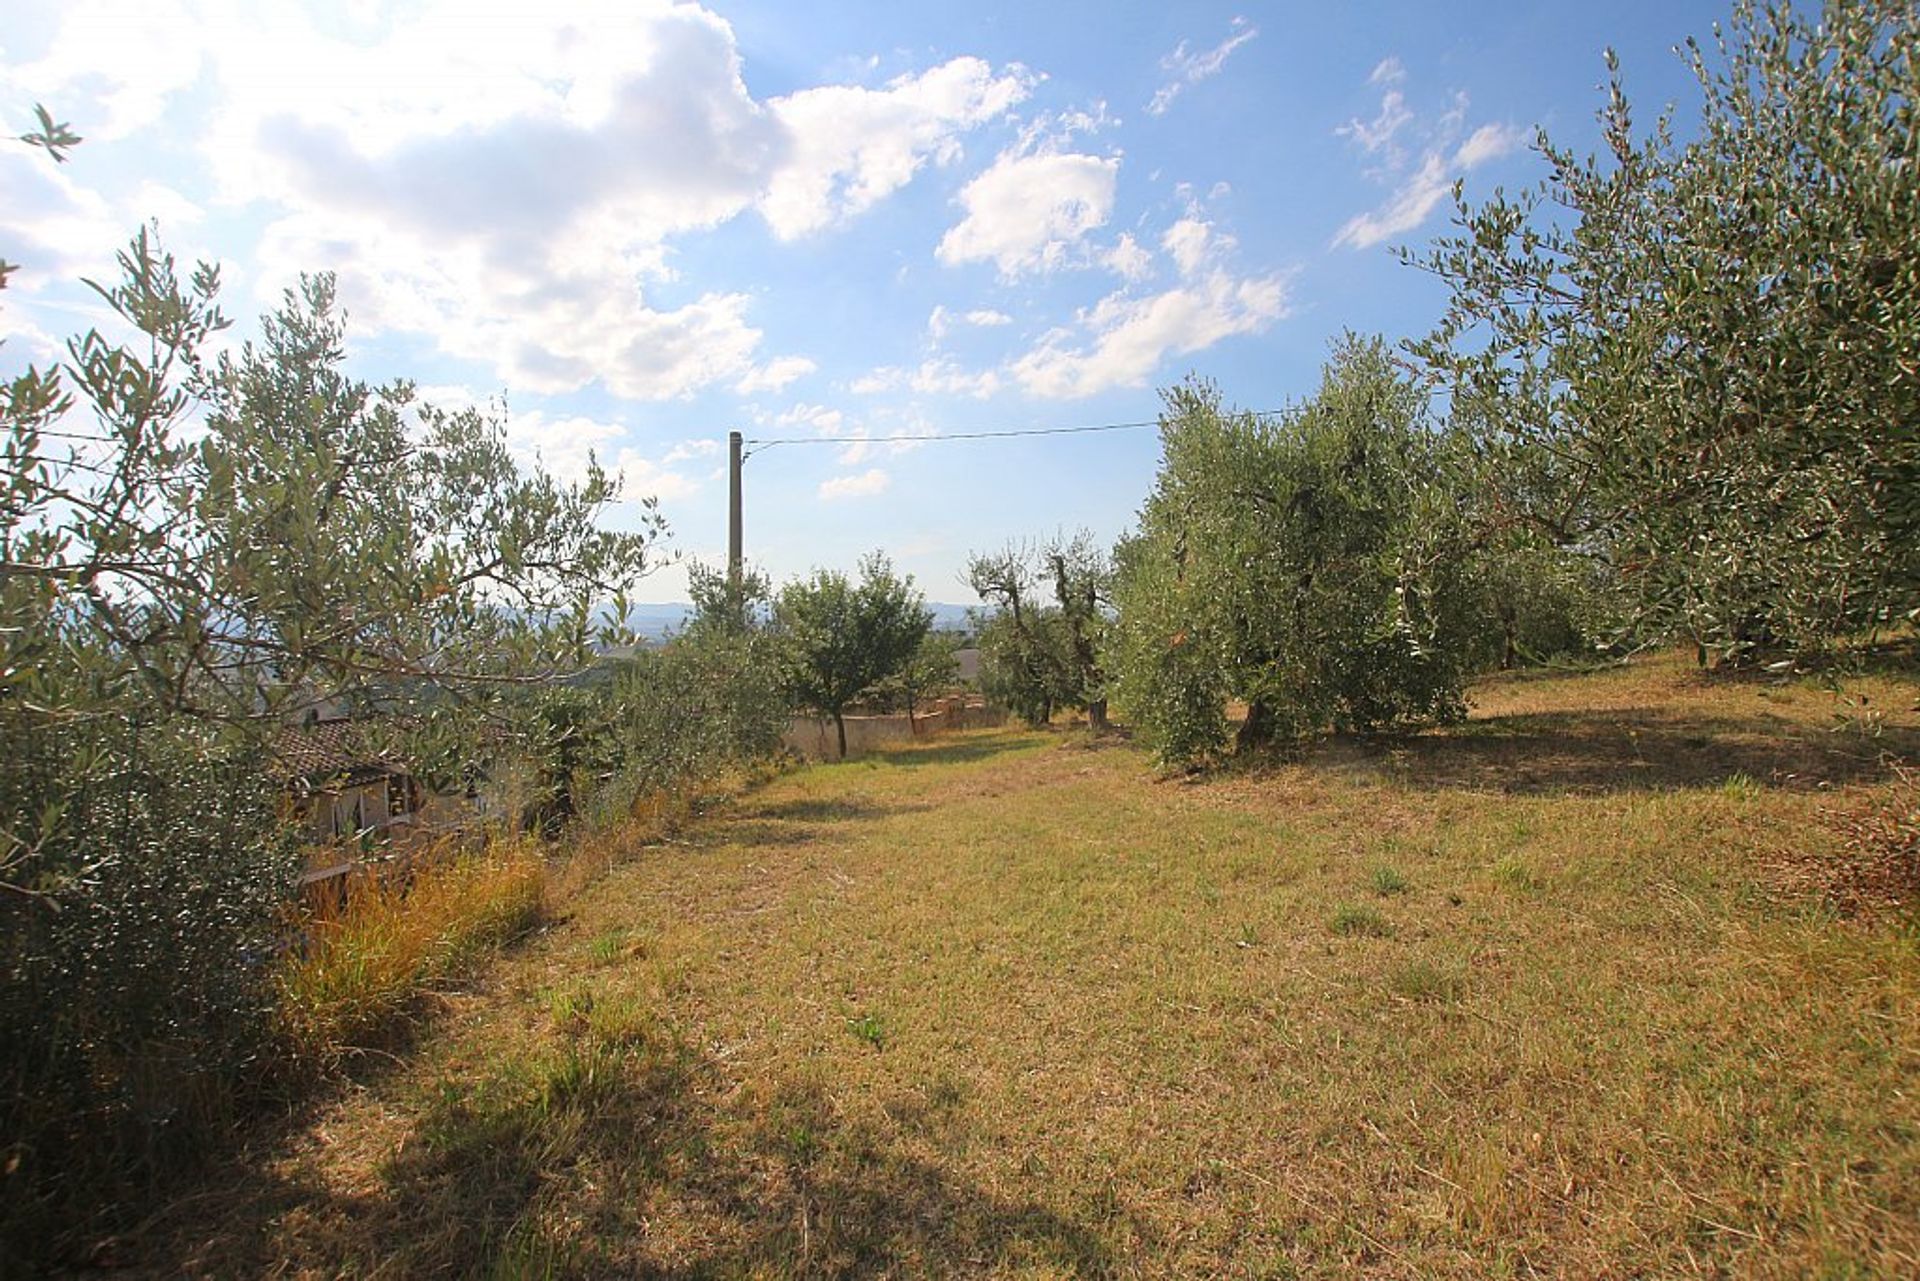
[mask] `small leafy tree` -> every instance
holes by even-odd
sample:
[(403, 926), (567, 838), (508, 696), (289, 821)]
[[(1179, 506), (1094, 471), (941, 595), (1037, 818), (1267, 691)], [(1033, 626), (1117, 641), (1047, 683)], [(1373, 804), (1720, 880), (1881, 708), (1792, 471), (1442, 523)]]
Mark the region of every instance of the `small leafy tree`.
[(1582, 156), (1539, 137), (1548, 174), (1535, 188), (1458, 209), (1459, 233), (1407, 258), (1447, 282), (1452, 299), (1440, 328), (1412, 348), (1448, 387), (1458, 416), (1475, 430), (1500, 509), (1575, 552), (1598, 559), (1636, 608), (1643, 631), (1687, 634), (1707, 654), (1738, 662), (1767, 643), (1805, 649), (1920, 608), (1920, 369), (1912, 361), (1920, 336), (1920, 144), (1914, 129), (1920, 14), (1910, 3), (1834, 0), (1812, 14), (1790, 4), (1741, 1), (1709, 50), (1689, 39), (1684, 50), (1700, 89), (1694, 141), (1676, 144), (1668, 116), (1639, 129), (1612, 53), (1602, 156)]
[(851, 703), (882, 681), (899, 673), (910, 661), (932, 626), (932, 615), (910, 577), (897, 577), (887, 557), (878, 551), (862, 560), (858, 585), (837, 571), (822, 570), (784, 586), (775, 604), (774, 619), (786, 648), (788, 688), (796, 702), (833, 719), (841, 758), (846, 755), (845, 710)]
[(900, 706), (912, 721), (917, 715), (917, 708), (928, 696), (951, 687), (956, 680), (959, 668), (957, 653), (960, 637), (953, 632), (929, 631), (906, 663), (897, 673), (880, 683), (876, 689), (888, 707)]
[(1225, 410), (1214, 388), (1193, 383), (1169, 391), (1162, 426), (1165, 459), (1136, 536), (1122, 548), (1115, 660), (1121, 705), (1166, 760), (1191, 762), (1224, 743), (1226, 699), (1248, 704), (1238, 741), (1243, 749), (1332, 729), (1365, 733), (1460, 717), (1471, 630), (1453, 503), (1420, 391), (1396, 370), (1383, 341), (1348, 337), (1337, 346), (1315, 399), (1275, 421)]
[(743, 635), (763, 624), (771, 604), (771, 585), (763, 573), (744, 566), (738, 576), (691, 560), (687, 566), (690, 599), (693, 607), (686, 629), (688, 634), (721, 632)]

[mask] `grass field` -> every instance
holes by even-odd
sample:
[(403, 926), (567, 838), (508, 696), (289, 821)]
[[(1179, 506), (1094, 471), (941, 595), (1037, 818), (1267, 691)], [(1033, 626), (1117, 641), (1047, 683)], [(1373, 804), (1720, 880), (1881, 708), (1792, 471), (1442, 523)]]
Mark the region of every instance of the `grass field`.
[(1129, 745), (1070, 733), (987, 732), (778, 778), (619, 866), (573, 901), (563, 921), (438, 1002), (423, 1032), (121, 1245), (124, 1256), (163, 1274), (603, 1276), (1910, 1276), (1920, 1273), (1920, 943), (1896, 827), (1868, 821), (1916, 799), (1886, 757), (1920, 757), (1915, 684), (1888, 676), (1850, 682), (1846, 700), (1807, 682), (1714, 681), (1669, 658), (1597, 676), (1488, 681), (1468, 725), (1379, 748), (1333, 743), (1296, 765), (1164, 779)]

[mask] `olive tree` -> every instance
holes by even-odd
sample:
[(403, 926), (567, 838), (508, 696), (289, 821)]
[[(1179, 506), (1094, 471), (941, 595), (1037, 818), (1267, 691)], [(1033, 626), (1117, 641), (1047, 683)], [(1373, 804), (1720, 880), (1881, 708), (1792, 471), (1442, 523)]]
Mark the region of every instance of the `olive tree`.
[(1913, 126), (1920, 83), (1920, 19), (1911, 3), (1835, 0), (1818, 10), (1740, 0), (1727, 30), (1684, 46), (1700, 92), (1688, 142), (1678, 143), (1671, 110), (1648, 129), (1638, 125), (1612, 53), (1602, 155), (1585, 157), (1541, 134), (1537, 145), (1548, 172), (1533, 188), (1458, 208), (1458, 232), (1407, 258), (1448, 283), (1451, 304), (1435, 333), (1412, 345), (1478, 432), (1504, 514), (1605, 565), (1649, 631), (1682, 633), (1719, 658), (1738, 661), (1768, 643), (1804, 648), (1900, 618), (1920, 606), (1920, 314), (1920, 151)]
[(1190, 383), (1169, 391), (1162, 419), (1163, 463), (1134, 538), (1122, 545), (1116, 596), (1120, 613), (1112, 649), (1121, 709), (1168, 761), (1193, 761), (1225, 745), (1227, 700), (1240, 699), (1249, 709), (1237, 735), (1243, 749), (1331, 730), (1368, 733), (1460, 717), (1472, 630), (1456, 511), (1422, 392), (1395, 367), (1382, 340), (1348, 337), (1337, 345), (1314, 399), (1276, 418), (1232, 412), (1210, 385)]
[(1014, 544), (995, 552), (973, 554), (969, 561), (968, 582), (991, 611), (981, 626), (982, 684), (987, 695), (1035, 724), (1046, 724), (1056, 706), (1085, 709), (1095, 730), (1107, 723), (1107, 680), (1101, 655), (1110, 621), (1113, 570), (1111, 560), (1084, 529), (1070, 537), (1059, 532), (1037, 547)]
[[(252, 342), (213, 360), (208, 341), (226, 327), (214, 267), (184, 269), (144, 230), (119, 257), (119, 279), (94, 288), (114, 318), (71, 339), (61, 362), (24, 371), (0, 388), (0, 742), (0, 1027), (0, 1124), (18, 1161), (0, 1240), (43, 1240), (67, 1198), (90, 1189), (109, 1205), (113, 1178), (191, 1146), (223, 1088), (256, 1064), (271, 1031), (270, 970), (295, 865), (264, 750), (288, 711), (328, 698), (497, 701), (500, 692), (541, 685), (588, 662), (593, 601), (616, 600), (648, 565), (658, 520), (623, 534), (599, 526), (618, 481), (593, 467), (579, 485), (515, 466), (497, 416), (416, 405), (406, 383), (371, 389), (343, 374), (343, 331), (328, 277), (307, 279)], [(70, 132), (42, 122), (49, 151), (73, 144)]]

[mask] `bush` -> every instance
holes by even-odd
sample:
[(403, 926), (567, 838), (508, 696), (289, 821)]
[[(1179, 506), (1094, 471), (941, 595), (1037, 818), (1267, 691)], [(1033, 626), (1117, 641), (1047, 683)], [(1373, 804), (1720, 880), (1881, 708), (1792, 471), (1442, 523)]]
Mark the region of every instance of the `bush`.
[(7, 715), (0, 773), (0, 841), (7, 845), (9, 892), (0, 895), (0, 1142), (5, 1214), (0, 1240), (43, 1243), (70, 1222), (75, 1198), (110, 1204), (114, 1190), (148, 1181), (237, 1106), (235, 1087), (245, 1074), (257, 1077), (272, 1037), (272, 971), (281, 915), (296, 865), (252, 753), (193, 724), (81, 718), (57, 722)]
[(677, 791), (695, 780), (774, 754), (790, 716), (770, 638), (758, 633), (685, 636), (664, 650), (643, 652), (624, 662), (605, 694), (607, 714), (593, 751), (596, 774), (592, 805), (593, 821), (605, 824), (626, 816), (636, 802), (653, 794)]

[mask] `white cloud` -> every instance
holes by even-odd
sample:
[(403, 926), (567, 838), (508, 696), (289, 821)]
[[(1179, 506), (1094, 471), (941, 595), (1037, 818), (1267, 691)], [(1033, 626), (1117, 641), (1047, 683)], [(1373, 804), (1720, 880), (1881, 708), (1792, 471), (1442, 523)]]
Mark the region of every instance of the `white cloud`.
[(821, 483), (818, 489), (818, 498), (828, 501), (850, 498), (872, 496), (883, 492), (890, 487), (890, 475), (883, 469), (875, 467), (861, 473), (831, 478)]
[(668, 500), (687, 497), (699, 489), (698, 483), (671, 467), (675, 455), (657, 463), (626, 442), (628, 431), (622, 426), (582, 416), (551, 417), (537, 410), (508, 415), (506, 427), (509, 448), (525, 462), (537, 461), (562, 481), (577, 481), (585, 476), (590, 457), (597, 459), (606, 470), (619, 473), (623, 480), (622, 503), (632, 503), (649, 496)]
[(930, 313), (927, 324), (929, 335), (937, 342), (943, 341), (957, 323), (978, 327), (994, 327), (1012, 324), (1012, 316), (994, 309), (974, 309), (956, 314), (942, 304), (937, 304)]
[(9, 287), (9, 298), (41, 290), (47, 285), (83, 274), (99, 278), (113, 261), (114, 252), (125, 244), (134, 227), (106, 198), (76, 180), (70, 167), (52, 165), (45, 156), (18, 146), (0, 154), (0, 228), (5, 228), (5, 258), (22, 265)]
[(818, 435), (829, 435), (837, 433), (844, 424), (844, 414), (839, 410), (826, 406), (802, 402), (795, 405), (775, 417), (775, 424), (782, 427), (803, 426), (813, 429)]
[[(200, 16), (178, 0), (158, 0), (135, 7), (109, 0), (71, 0), (61, 7), (61, 21), (45, 53), (35, 61), (0, 70), (0, 86), (11, 114), (29, 102), (46, 101), (60, 118), (86, 123), (78, 132), (96, 142), (120, 139), (157, 119), (170, 96), (192, 84), (200, 75), (206, 54), (198, 24)], [(9, 37), (13, 36), (14, 15), (9, 15)]]
[[(700, 6), (648, 0), (556, 0), (536, 8), (494, 0), (424, 0), (402, 7), (236, 6), (224, 0), (158, 0), (136, 10), (114, 0), (71, 0), (42, 57), (0, 69), (0, 92), (17, 101), (54, 101), (92, 140), (132, 134), (157, 122), (170, 99), (191, 90), (210, 124), (197, 142), (220, 202), (267, 223), (251, 282), (268, 304), (299, 270), (336, 269), (359, 335), (397, 329), (430, 336), (446, 354), (481, 361), (514, 387), (558, 393), (597, 381), (618, 396), (658, 401), (729, 383), (742, 393), (779, 390), (813, 369), (801, 356), (764, 360), (745, 294), (714, 290), (663, 308), (642, 287), (671, 277), (670, 242), (757, 210), (783, 239), (840, 224), (888, 197), (926, 165), (955, 159), (963, 133), (1006, 114), (1037, 82), (1032, 73), (963, 56), (873, 88), (830, 84), (762, 102), (747, 90), (731, 25)], [(121, 219), (49, 206), (42, 232), (95, 271), (120, 238)], [(156, 202), (170, 223), (195, 220), (186, 199)], [(0, 221), (17, 231), (22, 210), (0, 206)], [(39, 237), (14, 235), (8, 243), (34, 248)]]
[(908, 389), (918, 393), (960, 395), (983, 399), (995, 394), (1002, 386), (1001, 376), (993, 370), (968, 371), (950, 359), (939, 358), (926, 361), (915, 369), (891, 366), (877, 368), (853, 381), (849, 389), (856, 394), (866, 395)]
[(1356, 249), (1370, 248), (1391, 237), (1410, 231), (1424, 223), (1451, 188), (1452, 180), (1440, 154), (1429, 153), (1419, 170), (1406, 180), (1387, 202), (1378, 209), (1354, 216), (1343, 225), (1333, 240), (1334, 246), (1346, 245)]
[(1031, 351), (1013, 363), (1011, 373), (1030, 394), (1051, 399), (1081, 398), (1113, 388), (1144, 385), (1167, 355), (1192, 353), (1232, 336), (1258, 332), (1289, 313), (1286, 278), (1280, 274), (1238, 279), (1222, 269), (1144, 299), (1114, 292), (1080, 317), (1077, 329), (1054, 329)]
[(816, 371), (818, 367), (815, 361), (805, 357), (783, 356), (754, 367), (735, 384), (735, 391), (743, 395), (769, 391), (774, 392), (780, 391), (798, 379)]
[(1351, 138), (1370, 154), (1392, 146), (1395, 137), (1413, 118), (1413, 114), (1405, 105), (1404, 95), (1398, 89), (1389, 89), (1383, 94), (1379, 112), (1371, 122), (1363, 121), (1356, 117), (1336, 129), (1337, 134)]
[(961, 154), (957, 135), (1001, 116), (1029, 95), (1034, 77), (1019, 66), (998, 74), (979, 58), (959, 57), (921, 74), (896, 78), (881, 90), (842, 85), (805, 89), (770, 104), (791, 140), (791, 156), (774, 175), (758, 206), (774, 233), (784, 240), (815, 231), (865, 210), (907, 183), (926, 162), (949, 163)]
[(676, 443), (661, 460), (662, 465), (669, 467), (676, 463), (716, 455), (723, 447), (722, 442), (714, 438), (692, 438)]
[[(1509, 124), (1484, 124), (1454, 146), (1465, 125), (1470, 102), (1465, 92), (1454, 91), (1449, 107), (1428, 125), (1420, 122), (1397, 88), (1385, 89), (1379, 114), (1369, 123), (1356, 118), (1335, 129), (1336, 134), (1352, 139), (1367, 155), (1377, 157), (1381, 164), (1367, 172), (1369, 177), (1393, 183), (1393, 191), (1380, 206), (1349, 218), (1336, 233), (1331, 245), (1367, 249), (1422, 226), (1449, 193), (1458, 177), (1513, 150), (1525, 143), (1526, 131)], [(1389, 57), (1376, 66), (1368, 82), (1393, 86), (1405, 80), (1405, 70), (1397, 57)], [(1413, 168), (1399, 138), (1409, 131), (1419, 147), (1420, 162)]]
[(1149, 115), (1163, 115), (1186, 86), (1199, 83), (1219, 73), (1227, 58), (1235, 50), (1257, 36), (1259, 30), (1249, 25), (1243, 17), (1235, 17), (1231, 23), (1232, 33), (1222, 43), (1206, 51), (1191, 51), (1184, 40), (1169, 54), (1162, 58), (1160, 65), (1163, 71), (1171, 73), (1171, 78), (1159, 88), (1146, 108)]
[(1132, 233), (1123, 233), (1113, 247), (1106, 252), (1102, 260), (1103, 264), (1123, 279), (1131, 282), (1143, 279), (1150, 273), (1152, 264), (1151, 252), (1139, 245)]
[(687, 498), (700, 490), (699, 482), (662, 464), (657, 464), (632, 449), (622, 449), (614, 457), (609, 469), (618, 472), (622, 480), (622, 503), (629, 503), (648, 496), (665, 501)]
[(1455, 154), (1454, 164), (1463, 170), (1470, 170), (1482, 164), (1505, 155), (1525, 145), (1529, 132), (1517, 126), (1498, 124), (1488, 124), (1480, 127), (1461, 144)]
[(150, 218), (156, 220), (164, 231), (173, 232), (181, 228), (195, 225), (204, 221), (205, 209), (171, 187), (151, 181), (142, 184), (130, 199), (123, 202), (129, 213), (129, 222)]
[(853, 438), (835, 454), (838, 465), (853, 466), (865, 461), (874, 452), (867, 428), (859, 427), (850, 430), (847, 434)]
[(1162, 248), (1172, 257), (1181, 276), (1194, 277), (1208, 260), (1233, 245), (1232, 238), (1219, 235), (1208, 221), (1190, 214), (1171, 225), (1161, 238)]
[(959, 199), (966, 212), (962, 220), (946, 232), (935, 254), (946, 265), (990, 261), (1008, 278), (1059, 267), (1086, 234), (1105, 224), (1113, 207), (1119, 159), (1072, 153), (1021, 154), (1011, 148), (961, 190)]
[(1368, 83), (1373, 85), (1396, 84), (1404, 81), (1406, 77), (1405, 67), (1398, 55), (1390, 55), (1376, 64), (1368, 78)]

